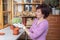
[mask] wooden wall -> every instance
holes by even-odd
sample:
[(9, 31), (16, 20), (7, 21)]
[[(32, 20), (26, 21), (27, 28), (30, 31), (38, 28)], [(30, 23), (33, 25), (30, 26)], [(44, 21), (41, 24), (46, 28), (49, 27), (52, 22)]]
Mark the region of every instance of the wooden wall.
[(60, 40), (60, 16), (56, 15), (52, 15), (47, 18), (49, 22), (49, 28), (47, 38), (47, 40)]

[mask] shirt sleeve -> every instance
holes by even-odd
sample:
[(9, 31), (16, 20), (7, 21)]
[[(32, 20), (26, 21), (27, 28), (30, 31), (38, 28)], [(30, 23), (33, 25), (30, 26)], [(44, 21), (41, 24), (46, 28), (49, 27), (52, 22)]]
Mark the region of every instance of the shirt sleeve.
[(47, 28), (46, 22), (42, 22), (44, 23), (39, 24), (37, 28), (33, 30), (33, 34), (31, 31), (29, 35), (31, 39), (32, 39), (36, 38), (42, 35)]

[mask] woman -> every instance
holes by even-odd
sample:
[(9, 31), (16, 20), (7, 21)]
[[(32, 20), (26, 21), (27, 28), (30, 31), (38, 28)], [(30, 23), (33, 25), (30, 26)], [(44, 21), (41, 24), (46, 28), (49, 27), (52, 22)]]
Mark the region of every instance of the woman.
[(48, 21), (45, 19), (47, 18), (49, 14), (49, 10), (47, 5), (43, 4), (39, 5), (36, 9), (37, 10), (36, 13), (35, 13), (37, 18), (35, 18), (32, 25), (30, 29), (28, 29), (25, 27), (23, 27), (23, 28), (31, 39), (34, 40), (46, 40), (46, 37), (48, 29)]

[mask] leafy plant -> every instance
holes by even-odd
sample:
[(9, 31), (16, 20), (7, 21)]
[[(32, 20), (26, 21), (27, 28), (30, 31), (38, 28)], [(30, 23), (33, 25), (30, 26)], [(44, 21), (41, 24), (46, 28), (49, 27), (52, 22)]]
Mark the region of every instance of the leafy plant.
[(21, 23), (23, 21), (19, 18), (13, 18), (12, 20), (12, 24), (17, 23)]
[(60, 10), (60, 8), (58, 7), (55, 9)]
[(44, 0), (46, 1), (44, 2), (52, 7), (57, 7), (59, 4), (59, 0)]

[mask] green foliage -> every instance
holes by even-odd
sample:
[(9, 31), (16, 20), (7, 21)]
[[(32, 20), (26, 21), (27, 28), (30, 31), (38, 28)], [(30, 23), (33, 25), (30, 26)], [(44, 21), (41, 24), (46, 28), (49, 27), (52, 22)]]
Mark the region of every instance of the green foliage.
[(58, 7), (55, 9), (60, 10), (60, 8)]
[(46, 5), (47, 4), (50, 4), (51, 6), (55, 7), (59, 4), (58, 0), (45, 0)]
[(12, 24), (17, 23), (21, 23), (22, 21), (22, 19), (18, 18), (13, 18), (12, 20)]

